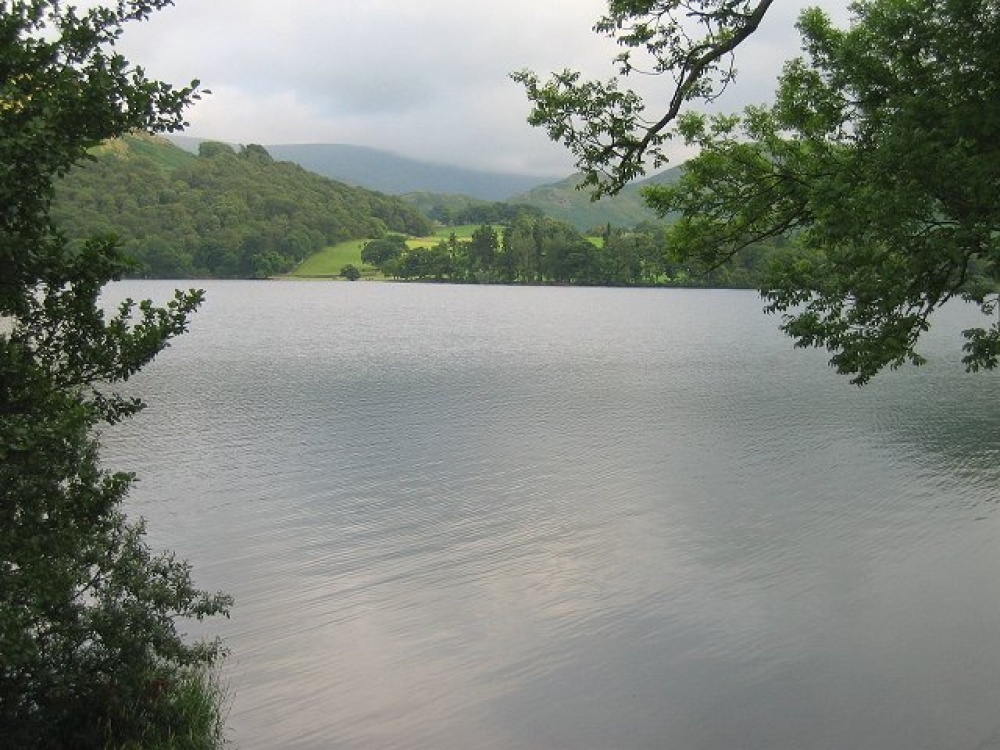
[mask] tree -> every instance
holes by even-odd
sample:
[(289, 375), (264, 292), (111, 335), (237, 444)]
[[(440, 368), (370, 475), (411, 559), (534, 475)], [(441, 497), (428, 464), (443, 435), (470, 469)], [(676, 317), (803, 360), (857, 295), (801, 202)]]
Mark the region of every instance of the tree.
[(354, 264), (347, 264), (341, 268), (340, 276), (347, 280), (352, 281), (358, 281), (361, 277), (361, 272)]
[(399, 278), (408, 279), (424, 279), (431, 278), (437, 281), (443, 281), (447, 278), (451, 278), (456, 270), (453, 260), (452, 249), (447, 241), (442, 241), (431, 247), (418, 246), (410, 248), (395, 260), (390, 266), (393, 274)]
[(241, 158), (267, 163), (273, 162), (273, 159), (264, 147), (258, 144), (249, 144), (240, 148), (239, 154)]
[(483, 224), (473, 231), (467, 250), (470, 275), (477, 280), (484, 280), (491, 279), (497, 253), (500, 247), (500, 238), (493, 226), (488, 224)]
[[(806, 56), (786, 63), (774, 105), (748, 108), (741, 116), (706, 117), (689, 111), (677, 120), (677, 132), (701, 154), (687, 163), (678, 184), (649, 188), (646, 201), (662, 214), (680, 213), (667, 239), (679, 256), (718, 266), (742, 248), (773, 238), (788, 238), (793, 246), (779, 254), (762, 287), (769, 311), (783, 314), (782, 328), (801, 345), (828, 348), (832, 366), (862, 385), (883, 368), (924, 361), (915, 348), (934, 310), (958, 296), (977, 303), (988, 316), (997, 312), (1000, 151), (1000, 62), (994, 53), (1000, 38), (1000, 7), (988, 0), (865, 0), (853, 3), (851, 28), (838, 30), (819, 9), (806, 10), (798, 21)], [(996, 367), (1000, 346), (1000, 326), (995, 322), (965, 331), (965, 365), (971, 370)]]
[(361, 253), (361, 259), (366, 264), (380, 268), (397, 260), (408, 248), (405, 238), (398, 235), (390, 235), (384, 238), (369, 241), (364, 246)]
[(205, 158), (213, 158), (219, 156), (231, 156), (235, 155), (235, 150), (229, 144), (213, 141), (201, 141), (198, 146), (198, 155)]
[[(577, 158), (576, 167), (584, 174), (584, 185), (593, 187), (596, 198), (605, 193), (616, 193), (634, 178), (644, 173), (647, 159), (657, 168), (668, 162), (663, 148), (673, 136), (670, 127), (688, 102), (716, 99), (734, 78), (733, 51), (756, 31), (774, 0), (608, 0), (608, 12), (594, 27), (595, 32), (614, 38), (623, 51), (614, 60), (619, 76), (606, 82), (582, 81), (580, 72), (565, 70), (543, 83), (532, 71), (524, 70), (512, 74), (512, 78), (523, 85), (534, 106), (528, 120), (532, 125), (545, 127), (553, 140), (562, 141)], [(619, 82), (633, 75), (672, 75), (674, 85), (669, 106), (662, 115), (648, 114), (643, 98), (632, 89), (622, 89)], [(636, 60), (644, 52), (645, 60)]]
[[(121, 507), (133, 476), (101, 467), (94, 428), (133, 416), (143, 405), (140, 399), (119, 395), (112, 388), (134, 374), (186, 328), (188, 317), (202, 301), (200, 291), (179, 292), (165, 307), (127, 301), (108, 317), (97, 304), (102, 287), (128, 267), (112, 237), (96, 237), (81, 245), (70, 245), (49, 218), (55, 181), (99, 143), (132, 130), (167, 131), (181, 127), (183, 108), (197, 97), (197, 82), (180, 89), (150, 79), (113, 50), (125, 26), (169, 4), (169, 0), (133, 0), (82, 12), (54, 1), (0, 2), (0, 316), (7, 324), (0, 336), (0, 746), (24, 748), (79, 748), (159, 745), (183, 733), (205, 747), (220, 737), (220, 707), (204, 672), (222, 653), (218, 642), (186, 643), (177, 627), (186, 619), (225, 613), (230, 599), (195, 589), (188, 565), (169, 554), (154, 555), (144, 541), (142, 522), (128, 521)], [(182, 710), (194, 694), (197, 718)]]
[[(924, 361), (915, 349), (933, 311), (958, 296), (978, 303), (986, 315), (995, 313), (1000, 211), (996, 190), (1000, 176), (1000, 65), (994, 53), (1000, 38), (1000, 7), (984, 0), (872, 0), (854, 5), (855, 20), (850, 30), (839, 30), (818, 10), (805, 11), (799, 23), (808, 57), (787, 64), (774, 106), (750, 108), (742, 118), (687, 116), (681, 127), (688, 141), (702, 148), (677, 186), (650, 189), (647, 200), (658, 210), (682, 213), (671, 234), (675, 248), (713, 264), (730, 257), (735, 250), (766, 238), (793, 235), (799, 251), (783, 255), (764, 282), (769, 311), (784, 313), (782, 327), (802, 346), (827, 347), (837, 370), (861, 385), (883, 368)], [(965, 364), (971, 370), (995, 367), (1000, 346), (1000, 330), (995, 320), (989, 327), (966, 330)]]

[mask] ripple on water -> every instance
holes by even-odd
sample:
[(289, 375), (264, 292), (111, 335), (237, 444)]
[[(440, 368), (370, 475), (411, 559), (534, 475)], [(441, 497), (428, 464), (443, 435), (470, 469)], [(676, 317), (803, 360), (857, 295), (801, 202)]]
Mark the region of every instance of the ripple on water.
[[(108, 462), (140, 473), (133, 506), (150, 519), (150, 538), (191, 558), (202, 585), (235, 593), (233, 620), (214, 625), (230, 642), (233, 732), (243, 748), (618, 748), (689, 747), (904, 748), (975, 747), (993, 732), (1000, 699), (995, 631), (1000, 615), (996, 586), (998, 413), (991, 375), (967, 379), (941, 355), (922, 371), (889, 374), (861, 392), (827, 371), (823, 353), (792, 351), (750, 293), (728, 292), (428, 287), (419, 285), (213, 284), (192, 331), (135, 382), (152, 406), (138, 421), (105, 434)], [(136, 283), (119, 288), (135, 296), (167, 287)]]

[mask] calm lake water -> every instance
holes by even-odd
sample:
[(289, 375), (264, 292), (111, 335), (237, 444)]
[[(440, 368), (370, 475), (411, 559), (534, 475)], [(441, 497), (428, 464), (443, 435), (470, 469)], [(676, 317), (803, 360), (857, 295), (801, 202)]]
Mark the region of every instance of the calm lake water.
[[(211, 626), (228, 640), (231, 738), (242, 748), (477, 750), (895, 750), (1000, 748), (1000, 409), (997, 376), (963, 373), (956, 331), (978, 321), (968, 309), (945, 310), (927, 341), (928, 367), (886, 374), (861, 391), (827, 369), (825, 352), (795, 351), (753, 292), (475, 287), (362, 283), (201, 282), (209, 297), (189, 332), (134, 382), (151, 406), (135, 422), (104, 434), (107, 464), (140, 474), (131, 507), (149, 520), (151, 542), (191, 559), (201, 586), (235, 594), (232, 620)], [(175, 282), (128, 282), (108, 292), (166, 299)]]

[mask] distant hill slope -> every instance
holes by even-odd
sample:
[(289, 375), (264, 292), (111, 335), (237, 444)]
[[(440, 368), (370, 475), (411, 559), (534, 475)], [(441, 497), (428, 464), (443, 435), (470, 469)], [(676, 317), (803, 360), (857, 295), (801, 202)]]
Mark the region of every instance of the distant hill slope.
[[(559, 180), (519, 175), (495, 174), (431, 164), (402, 157), (377, 149), (339, 144), (318, 145), (269, 145), (265, 147), (272, 156), (298, 164), (304, 168), (346, 183), (403, 197), (427, 214), (440, 207), (463, 207), (483, 201), (502, 201), (533, 206), (549, 217), (567, 222), (580, 231), (608, 225), (627, 228), (643, 222), (657, 220), (656, 214), (645, 206), (640, 191), (645, 185), (676, 181), (681, 167), (674, 167), (627, 186), (616, 196), (591, 201), (589, 192), (575, 189), (581, 178), (579, 174)], [(185, 148), (197, 152), (199, 139), (182, 136), (170, 136), (171, 140)]]
[(202, 155), (196, 157), (164, 139), (136, 135), (106, 143), (92, 152), (96, 160), (73, 169), (58, 185), (52, 217), (72, 240), (108, 234), (116, 235), (125, 251), (138, 262), (137, 274), (154, 277), (263, 277), (286, 272), (306, 257), (324, 247), (348, 240), (379, 236), (387, 231), (418, 235), (429, 233), (432, 223), (412, 205), (399, 198), (334, 181), (289, 162), (276, 161), (265, 149), (252, 146), (238, 151), (223, 143), (206, 144)]
[(667, 184), (677, 181), (683, 167), (678, 166), (656, 174), (649, 178), (635, 182), (625, 187), (618, 195), (602, 198), (596, 202), (591, 200), (590, 191), (577, 189), (583, 175), (576, 174), (556, 183), (540, 186), (508, 198), (509, 202), (531, 205), (541, 210), (545, 215), (567, 222), (581, 232), (608, 224), (617, 227), (633, 227), (641, 222), (658, 220), (656, 214), (645, 205), (641, 193), (642, 188), (655, 184)]
[[(412, 159), (379, 149), (343, 144), (263, 144), (274, 158), (295, 163), (308, 170), (342, 182), (394, 195), (417, 192), (424, 192), (465, 195), (484, 200), (502, 200), (536, 186), (550, 178), (527, 175), (501, 173), (467, 169)], [(191, 151), (196, 151), (199, 140), (184, 136), (170, 136), (170, 140)]]

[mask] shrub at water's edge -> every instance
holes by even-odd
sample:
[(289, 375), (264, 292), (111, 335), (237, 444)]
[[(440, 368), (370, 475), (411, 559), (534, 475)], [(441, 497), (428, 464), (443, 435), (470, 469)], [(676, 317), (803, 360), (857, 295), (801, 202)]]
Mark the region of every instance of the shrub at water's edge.
[(0, 49), (5, 72), (0, 104), (0, 277), (0, 457), (0, 747), (47, 750), (142, 747), (215, 748), (222, 744), (226, 697), (213, 676), (224, 651), (219, 641), (189, 642), (180, 628), (186, 621), (227, 613), (231, 599), (195, 588), (190, 566), (170, 553), (154, 553), (146, 542), (143, 521), (127, 519), (122, 506), (135, 478), (130, 473), (106, 471), (99, 458), (98, 428), (130, 418), (144, 407), (140, 399), (115, 392), (183, 331), (204, 297), (200, 291), (180, 292), (163, 306), (129, 300), (107, 313), (99, 303), (102, 288), (130, 269), (116, 242), (105, 235), (71, 242), (50, 215), (56, 180), (100, 143), (137, 129), (158, 132), (179, 129), (185, 108), (197, 97), (197, 82), (180, 89), (147, 78), (106, 43), (119, 37), (125, 25), (170, 4), (170, 0), (131, 0), (81, 11), (55, 3), (24, 0), (6, 4)]
[[(109, 742), (118, 741), (121, 747), (139, 750), (212, 750), (226, 746), (225, 728), (229, 698), (225, 687), (214, 670), (201, 668), (184, 670), (168, 681), (162, 679), (151, 684), (151, 689), (157, 691), (157, 698), (151, 710), (148, 702), (139, 702), (125, 706), (117, 719), (109, 724), (107, 734)], [(118, 739), (123, 733), (130, 737), (124, 744)], [(135, 728), (130, 732), (122, 732), (125, 727)]]

